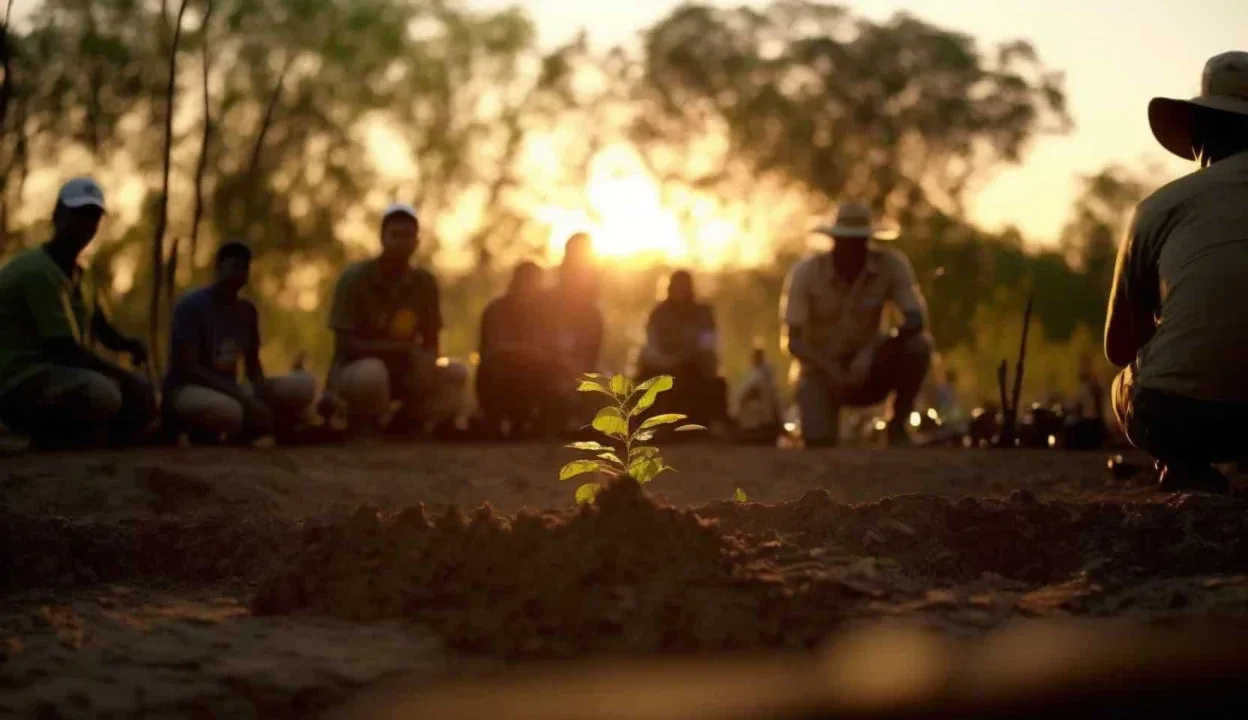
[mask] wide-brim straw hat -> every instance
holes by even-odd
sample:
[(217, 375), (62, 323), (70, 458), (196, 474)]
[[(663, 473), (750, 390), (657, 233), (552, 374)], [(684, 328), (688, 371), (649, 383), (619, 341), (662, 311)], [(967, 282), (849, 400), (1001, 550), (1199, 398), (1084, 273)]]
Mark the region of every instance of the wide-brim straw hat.
[(1203, 70), (1199, 95), (1189, 100), (1158, 97), (1149, 102), (1148, 113), (1151, 129), (1158, 142), (1170, 152), (1185, 159), (1196, 160), (1194, 148), (1202, 119), (1208, 116), (1210, 111), (1235, 114), (1248, 118), (1248, 52), (1232, 51), (1213, 56), (1206, 64)]
[(899, 234), (896, 229), (882, 227), (875, 223), (870, 207), (863, 203), (853, 202), (839, 204), (836, 216), (831, 222), (815, 228), (814, 232), (834, 237), (873, 239), (882, 241), (895, 240)]

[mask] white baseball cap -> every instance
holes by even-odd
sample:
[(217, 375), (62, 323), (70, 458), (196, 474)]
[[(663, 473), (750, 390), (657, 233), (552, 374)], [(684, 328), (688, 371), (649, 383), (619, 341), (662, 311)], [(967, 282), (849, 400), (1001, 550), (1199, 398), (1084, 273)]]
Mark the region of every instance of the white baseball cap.
[(58, 193), (58, 204), (70, 208), (79, 208), (91, 206), (98, 208), (102, 211), (106, 211), (105, 199), (103, 191), (97, 182), (88, 177), (78, 177), (65, 182)]
[(388, 206), (382, 216), (383, 221), (395, 215), (404, 215), (419, 223), (419, 218), (417, 210), (410, 204), (396, 202)]

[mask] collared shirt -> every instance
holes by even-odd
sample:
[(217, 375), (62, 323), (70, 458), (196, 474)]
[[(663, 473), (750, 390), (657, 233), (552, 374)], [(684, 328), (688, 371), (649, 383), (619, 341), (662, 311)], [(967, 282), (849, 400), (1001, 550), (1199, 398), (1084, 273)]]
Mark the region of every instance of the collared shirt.
[[(344, 270), (335, 287), (332, 300), (329, 327), (333, 332), (346, 333), (364, 340), (400, 342), (418, 346), (431, 344), (442, 328), (438, 285), (433, 275), (424, 269), (408, 268), (395, 279), (382, 276), (378, 260), (370, 259), (353, 264)], [(335, 368), (344, 360), (339, 347), (335, 354)]]
[[(257, 310), (250, 301), (240, 298), (232, 302), (221, 302), (210, 286), (187, 293), (175, 306), (172, 319), (170, 358), (174, 357), (180, 347), (191, 345), (200, 364), (223, 379), (233, 382), (238, 382), (240, 368), (248, 354), (259, 349), (260, 345)], [(173, 366), (164, 381), (167, 393), (186, 383)]]
[(85, 346), (91, 345), (91, 324), (95, 294), (91, 288), (84, 288), (83, 274), (77, 266), (69, 276), (44, 248), (32, 248), (16, 254), (0, 271), (0, 393), (6, 392), (37, 369), (43, 360), (43, 341), (64, 337)]
[(880, 332), (885, 306), (890, 304), (902, 313), (918, 312), (926, 315), (926, 307), (910, 262), (902, 252), (893, 247), (871, 245), (863, 271), (851, 284), (836, 273), (831, 252), (812, 256), (798, 263), (787, 278), (782, 303), (782, 320), (787, 326), (803, 328), (810, 343), (835, 359), (847, 359), (869, 344)]
[(1110, 309), (1113, 322), (1130, 322), (1136, 326), (1156, 328), (1135, 359), (1139, 386), (1205, 400), (1248, 401), (1248, 259), (1248, 151), (1223, 160), (1163, 187), (1139, 204), (1120, 253)]

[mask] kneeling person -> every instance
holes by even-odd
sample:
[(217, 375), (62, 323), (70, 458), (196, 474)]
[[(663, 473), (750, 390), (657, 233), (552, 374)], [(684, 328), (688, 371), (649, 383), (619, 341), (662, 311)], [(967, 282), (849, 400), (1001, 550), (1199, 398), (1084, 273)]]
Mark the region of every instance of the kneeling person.
[(727, 417), (727, 385), (717, 373), (718, 358), (716, 354), (717, 334), (713, 311), (710, 306), (697, 301), (692, 276), (688, 271), (678, 270), (670, 277), (666, 299), (657, 305), (650, 315), (646, 331), (647, 342), (641, 354), (639, 379), (643, 381), (659, 375), (673, 375), (674, 386), (671, 392), (659, 399), (657, 412), (672, 411), (689, 415), (695, 422), (706, 423), (721, 422)]
[(415, 208), (397, 203), (386, 210), (381, 222), (381, 253), (379, 257), (352, 264), (341, 275), (333, 292), (330, 326), (335, 335), (335, 347), (329, 382), (330, 390), (345, 406), (349, 426), (358, 431), (377, 426), (389, 414), (392, 400), (402, 403), (392, 428), (413, 428), (452, 420), (460, 409), (467, 380), (466, 368), (459, 364), (439, 365), (439, 336), (442, 326), (438, 285), (431, 272), (411, 266), (411, 259), (418, 246), (420, 225)]
[(545, 428), (557, 407), (559, 389), (555, 384), (556, 372), (544, 325), (545, 320), (541, 267), (526, 260), (516, 267), (508, 291), (487, 306), (482, 317), (479, 348), (480, 362), (477, 374), (477, 395), (489, 432), (500, 432), (505, 421), (514, 435), (535, 434)]
[[(888, 433), (889, 445), (907, 445), (911, 442), (905, 427), (931, 361), (932, 343), (925, 329), (926, 307), (909, 260), (898, 250), (870, 242), (883, 234), (873, 225), (869, 208), (852, 202), (841, 206), (835, 223), (817, 231), (834, 238), (833, 250), (804, 260), (794, 268), (786, 287), (783, 311), (790, 353), (799, 361), (800, 373), (796, 393), (804, 441), (808, 447), (835, 445), (839, 438), (839, 412), (842, 407), (868, 407), (893, 397)], [(903, 324), (886, 335), (879, 334), (884, 305), (892, 304), (903, 316)]]
[(147, 354), (143, 343), (119, 334), (83, 285), (83, 271), (77, 259), (95, 236), (105, 211), (104, 196), (98, 185), (87, 177), (70, 180), (61, 188), (53, 217), (54, 237), (43, 246), (18, 253), (0, 271), (0, 421), (15, 432), (30, 436), (37, 445), (45, 447), (91, 443), (110, 433), (114, 440), (126, 441), (152, 421), (155, 407), (153, 388), (146, 379), (107, 360), (92, 351), (95, 338), (108, 349), (128, 353), (136, 364), (144, 364)]
[[(185, 295), (174, 309), (171, 338), (171, 368), (164, 385), (164, 415), (173, 427), (185, 432), (194, 440), (249, 439), (290, 431), (315, 400), (316, 382), (306, 371), (267, 379), (259, 359), (260, 343), (257, 310), (251, 302), (238, 296), (249, 280), (251, 252), (247, 246), (236, 242), (223, 245), (216, 254), (214, 284)], [(239, 383), (239, 365), (245, 368), (248, 384)]]

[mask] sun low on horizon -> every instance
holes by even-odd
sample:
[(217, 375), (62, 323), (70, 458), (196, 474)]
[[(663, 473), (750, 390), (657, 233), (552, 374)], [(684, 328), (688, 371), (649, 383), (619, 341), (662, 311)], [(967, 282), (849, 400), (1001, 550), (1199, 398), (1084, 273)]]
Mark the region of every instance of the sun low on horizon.
[(575, 233), (584, 232), (590, 236), (594, 253), (604, 260), (631, 266), (655, 264), (687, 264), (701, 269), (761, 261), (767, 248), (748, 245), (743, 229), (719, 208), (708, 202), (696, 203), (678, 212), (659, 184), (625, 148), (616, 152), (607, 153), (592, 166), (582, 196), (583, 210), (545, 204), (534, 209), (535, 218), (549, 227), (547, 251), (552, 258), (561, 258), (566, 240)]

